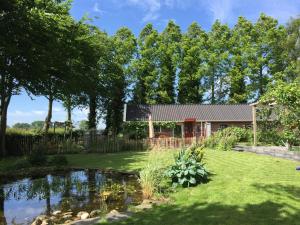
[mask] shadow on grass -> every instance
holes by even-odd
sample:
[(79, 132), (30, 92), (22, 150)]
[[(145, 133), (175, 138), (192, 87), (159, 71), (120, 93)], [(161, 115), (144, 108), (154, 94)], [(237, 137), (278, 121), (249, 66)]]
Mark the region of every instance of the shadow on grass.
[(195, 204), (186, 206), (170, 205), (159, 206), (147, 211), (138, 213), (133, 216), (133, 218), (113, 224), (141, 225), (294, 225), (299, 224), (300, 216), (300, 211), (294, 214), (289, 213), (284, 210), (285, 205), (276, 203), (269, 201), (267, 201), (260, 204), (249, 204), (243, 207), (224, 205), (220, 203), (209, 203)]
[[(269, 194), (278, 195), (276, 196), (282, 197), (286, 197), (292, 200), (299, 201), (300, 203), (300, 187), (297, 187), (293, 185), (284, 185), (277, 183), (275, 184), (254, 184), (253, 186), (260, 191), (263, 191), (268, 193)], [(300, 225), (300, 222), (299, 223)]]

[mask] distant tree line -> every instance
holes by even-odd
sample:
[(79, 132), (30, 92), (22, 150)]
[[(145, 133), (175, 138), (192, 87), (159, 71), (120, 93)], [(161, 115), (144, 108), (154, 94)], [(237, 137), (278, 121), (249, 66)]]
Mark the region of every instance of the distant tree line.
[(0, 136), (2, 155), (6, 155), (5, 138), (7, 123), (7, 110), (12, 96), (19, 94), (22, 89), (33, 96), (45, 96), (48, 100), (48, 112), (43, 125), (43, 129), (46, 135), (51, 123), (53, 102), (57, 100), (62, 102), (67, 111), (67, 121), (72, 121), (72, 110), (76, 107), (89, 108), (87, 129), (95, 129), (100, 118), (105, 120), (107, 134), (114, 135), (121, 131), (123, 104), (129, 102), (140, 104), (203, 103), (244, 103), (256, 101), (267, 92), (269, 86), (277, 81), (294, 82), (299, 74), (299, 18), (292, 20), (286, 27), (278, 24), (276, 19), (262, 14), (254, 24), (241, 16), (236, 24), (232, 29), (216, 20), (210, 31), (205, 31), (196, 23), (192, 23), (186, 32), (182, 32), (179, 26), (171, 20), (162, 32), (158, 32), (151, 24), (147, 24), (137, 38), (127, 27), (120, 28), (114, 35), (110, 36), (91, 24), (87, 17), (76, 22), (70, 15), (71, 1), (45, 0), (12, 0), (0, 2)]

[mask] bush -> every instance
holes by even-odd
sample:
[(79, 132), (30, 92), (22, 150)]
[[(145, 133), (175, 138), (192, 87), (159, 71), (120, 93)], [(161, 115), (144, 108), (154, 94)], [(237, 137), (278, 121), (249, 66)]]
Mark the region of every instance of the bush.
[(250, 142), (252, 139), (252, 133), (250, 130), (242, 128), (236, 127), (230, 127), (225, 129), (224, 129), (217, 132), (208, 138), (204, 141), (204, 146), (210, 148), (214, 148), (218, 150), (222, 150), (226, 151), (230, 150), (239, 142)]
[(29, 155), (27, 159), (28, 159), (29, 163), (33, 166), (43, 166), (47, 164), (47, 157), (43, 151), (40, 151), (36, 149), (34, 149)]
[(184, 187), (196, 186), (198, 184), (203, 183), (208, 181), (208, 176), (209, 174), (202, 163), (203, 155), (203, 150), (202, 152), (203, 147), (193, 147), (187, 150), (184, 149), (180, 151), (175, 160), (175, 164), (167, 172), (167, 176), (171, 179), (174, 186), (180, 185)]
[(148, 158), (148, 162), (145, 167), (141, 170), (139, 175), (140, 175), (139, 181), (141, 185), (143, 193), (144, 198), (152, 198), (154, 195), (162, 192), (162, 190), (167, 189), (167, 178), (165, 173), (163, 172), (167, 169), (166, 168), (173, 164), (173, 160), (171, 152), (173, 150), (160, 151), (158, 152), (154, 150), (152, 151), (151, 151)]
[(63, 166), (68, 165), (68, 163), (67, 158), (63, 155), (56, 155), (52, 157), (51, 157), (49, 161), (49, 165), (54, 166)]
[(80, 145), (76, 143), (72, 140), (69, 139), (63, 142), (63, 143), (59, 145), (59, 153), (79, 153), (83, 151), (84, 151), (84, 146)]
[(31, 165), (29, 161), (25, 158), (20, 158), (22, 159), (17, 159), (13, 164), (11, 168), (11, 169), (16, 170), (27, 168), (31, 167)]

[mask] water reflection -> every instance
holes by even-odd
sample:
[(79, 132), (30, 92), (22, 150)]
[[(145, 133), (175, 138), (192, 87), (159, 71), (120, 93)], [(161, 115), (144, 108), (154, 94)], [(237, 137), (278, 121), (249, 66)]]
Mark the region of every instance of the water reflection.
[(136, 178), (131, 176), (114, 173), (105, 174), (95, 170), (78, 170), (76, 171), (70, 171), (53, 175), (46, 175), (41, 177), (27, 178), (13, 182), (0, 184), (0, 224), (8, 225), (19, 224), (30, 224), (37, 215), (44, 214), (50, 215), (52, 211), (59, 210), (66, 211), (71, 210), (75, 215), (80, 211), (91, 211), (99, 208), (104, 214), (113, 209), (121, 211), (126, 210), (129, 204), (137, 204), (141, 202), (141, 192)]

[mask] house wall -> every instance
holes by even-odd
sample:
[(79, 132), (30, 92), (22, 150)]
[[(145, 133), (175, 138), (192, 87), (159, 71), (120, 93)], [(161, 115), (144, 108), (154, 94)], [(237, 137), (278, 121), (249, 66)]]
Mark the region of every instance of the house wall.
[(211, 129), (212, 133), (214, 133), (223, 128), (222, 127), (222, 126), (227, 125), (227, 127), (239, 127), (244, 128), (253, 126), (251, 122), (211, 122)]

